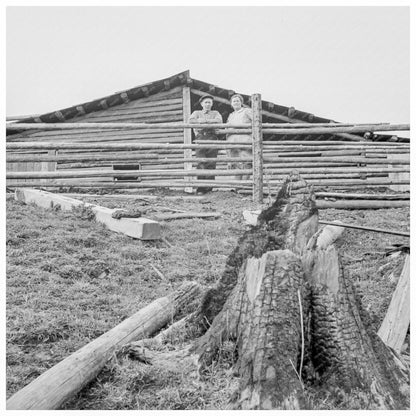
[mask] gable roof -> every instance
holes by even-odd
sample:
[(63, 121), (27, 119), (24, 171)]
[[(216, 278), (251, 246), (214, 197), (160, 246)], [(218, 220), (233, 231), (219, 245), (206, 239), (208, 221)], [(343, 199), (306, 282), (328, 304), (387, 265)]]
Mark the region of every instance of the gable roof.
[[(98, 111), (159, 93), (163, 91), (168, 91), (179, 86), (188, 86), (195, 90), (211, 94), (224, 100), (229, 100), (236, 91), (224, 88), (189, 77), (191, 72), (187, 70), (166, 78), (114, 93), (114, 94), (56, 111), (21, 119), (15, 123), (56, 123), (68, 121), (78, 116)], [(315, 123), (337, 123), (336, 121), (316, 116), (310, 113), (295, 109), (294, 107), (288, 107), (276, 104), (268, 101), (262, 100), (262, 107), (265, 119), (270, 122), (278, 120), (290, 123), (296, 122)], [(372, 139), (384, 141), (392, 138), (392, 135), (374, 135)], [(251, 95), (241, 94), (247, 104), (251, 102)], [(408, 138), (398, 138), (399, 141), (408, 141)], [(355, 136), (363, 136), (361, 134)]]

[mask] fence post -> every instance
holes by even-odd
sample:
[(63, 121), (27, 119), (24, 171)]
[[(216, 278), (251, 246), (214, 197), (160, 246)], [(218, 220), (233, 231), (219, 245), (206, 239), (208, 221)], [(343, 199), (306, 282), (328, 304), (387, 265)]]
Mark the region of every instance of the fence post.
[[(191, 100), (190, 87), (186, 86), (183, 89), (183, 123), (189, 123), (189, 119), (191, 114)], [(183, 144), (192, 144), (192, 133), (191, 129), (184, 129), (183, 135), (184, 139)], [(188, 159), (192, 158), (192, 149), (184, 149), (184, 158)], [(184, 170), (192, 170), (192, 162), (184, 162)], [(184, 191), (188, 193), (194, 192), (192, 186), (189, 187), (185, 187)], [(184, 180), (190, 182), (195, 178), (191, 177), (185, 177)]]
[(251, 97), (252, 109), (253, 112), (252, 125), (253, 153), (253, 201), (257, 204), (263, 204), (263, 147), (262, 124), (262, 103), (260, 94), (253, 94)]

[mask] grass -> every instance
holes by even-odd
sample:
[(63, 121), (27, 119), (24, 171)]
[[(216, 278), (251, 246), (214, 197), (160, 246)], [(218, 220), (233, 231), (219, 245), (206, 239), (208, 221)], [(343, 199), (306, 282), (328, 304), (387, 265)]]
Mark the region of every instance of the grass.
[[(108, 231), (103, 225), (93, 222), (86, 211), (65, 212), (58, 210), (46, 210), (30, 205), (24, 205), (11, 199), (7, 201), (7, 397), (11, 396), (46, 370), (113, 327), (153, 300), (172, 291), (184, 281), (193, 280), (208, 286), (220, 277), (226, 259), (246, 227), (242, 218), (242, 210), (252, 208), (251, 198), (231, 193), (215, 192), (206, 196), (205, 201), (164, 200), (162, 194), (160, 199), (147, 203), (142, 200), (109, 200), (85, 196), (83, 200), (110, 207), (147, 210), (146, 218), (169, 207), (192, 211), (217, 211), (223, 213), (219, 219), (183, 219), (162, 223), (162, 241), (146, 242)], [(63, 406), (68, 409), (224, 409), (229, 395), (235, 389), (237, 381), (223, 362), (217, 362), (208, 378), (202, 384), (182, 375), (177, 369), (153, 368), (125, 358), (111, 360), (93, 382)], [(375, 324), (379, 326), (384, 316), (403, 264), (403, 255), (392, 259), (383, 255), (385, 247), (395, 242), (408, 242), (406, 238), (347, 229), (338, 243), (346, 268), (351, 275)], [(374, 210), (321, 210), (320, 218), (383, 228), (409, 230), (409, 209)], [(329, 399), (317, 394), (313, 400), (317, 408), (342, 408), (344, 401), (329, 403)]]

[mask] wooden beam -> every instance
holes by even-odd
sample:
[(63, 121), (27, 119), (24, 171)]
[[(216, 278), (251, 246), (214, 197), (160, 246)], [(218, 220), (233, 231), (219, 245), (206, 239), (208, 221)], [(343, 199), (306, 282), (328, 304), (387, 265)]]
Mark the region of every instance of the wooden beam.
[[(36, 179), (74, 178), (103, 177), (120, 177), (127, 176), (144, 177), (195, 176), (199, 174), (207, 176), (221, 176), (252, 175), (252, 169), (239, 169), (231, 171), (227, 169), (192, 170), (186, 171), (182, 169), (161, 169), (159, 170), (137, 170), (133, 171), (97, 170), (63, 171), (50, 172), (34, 171), (6, 172), (6, 179)], [(410, 172), (410, 166), (404, 166), (396, 168), (380, 168), (354, 167), (350, 166), (342, 167), (326, 167), (308, 168), (300, 167), (296, 169), (292, 166), (287, 168), (268, 168), (266, 174), (269, 176), (278, 174), (282, 175), (289, 174), (295, 170), (301, 174), (310, 173), (325, 173), (329, 174), (334, 173), (348, 172), (353, 173), (374, 173), (385, 174), (393, 172)], [(390, 183), (409, 183), (409, 180), (390, 180)]]
[(401, 348), (405, 339), (410, 323), (410, 256), (406, 254), (405, 262), (398, 282), (385, 317), (378, 332), (378, 334), (385, 344), (394, 349), (400, 353)]
[[(147, 129), (182, 128), (186, 129), (197, 128), (207, 128), (211, 126), (210, 124), (193, 124), (180, 122), (164, 123), (112, 122), (76, 122), (72, 123), (14, 123), (7, 126), (8, 130), (67, 130), (91, 128), (102, 129)], [(291, 135), (306, 134), (329, 134), (352, 133), (382, 131), (406, 131), (410, 130), (410, 124), (388, 124), (360, 125), (345, 127), (332, 124), (327, 127), (315, 127), (311, 124), (307, 127), (295, 127), (269, 128), (263, 125), (264, 133), (271, 133)], [(218, 123), (215, 129), (240, 129), (243, 133), (250, 129), (250, 124), (234, 124)]]
[(34, 203), (39, 206), (44, 208), (48, 208), (59, 205), (61, 209), (70, 211), (75, 207), (80, 207), (84, 206), (92, 209), (95, 214), (96, 221), (105, 224), (110, 230), (122, 233), (134, 238), (145, 240), (152, 240), (160, 238), (160, 225), (158, 222), (144, 218), (126, 218), (116, 219), (112, 217), (113, 212), (117, 210), (86, 203), (82, 201), (40, 190), (26, 188), (24, 189), (17, 189), (15, 193), (15, 199), (27, 204)]
[(328, 198), (351, 199), (362, 199), (369, 200), (373, 199), (386, 200), (410, 200), (410, 193), (392, 194), (374, 194), (352, 193), (346, 193), (324, 192), (315, 192), (315, 196), (318, 198)]
[(120, 347), (130, 342), (148, 337), (170, 322), (179, 309), (186, 305), (198, 295), (200, 290), (198, 284), (193, 282), (182, 285), (179, 289), (168, 296), (159, 298), (92, 342), (86, 345), (44, 373), (7, 400), (6, 405), (7, 410), (41, 410), (58, 409), (65, 401), (78, 392), (96, 377), (106, 363)]
[(255, 94), (251, 96), (253, 116), (252, 121), (252, 133), (253, 155), (253, 202), (259, 205), (261, 205), (263, 201), (263, 141), (261, 116), (262, 107), (261, 94)]
[[(190, 87), (183, 87), (183, 122), (187, 124), (191, 115), (191, 100)], [(192, 144), (192, 129), (184, 129), (183, 134), (183, 142), (185, 145)], [(192, 159), (192, 149), (184, 149), (184, 159)], [(184, 162), (184, 170), (192, 170), (192, 162)], [(183, 190), (188, 193), (193, 193), (193, 187), (187, 187)], [(195, 180), (195, 177), (191, 178), (192, 177), (185, 177), (184, 180), (191, 181)]]
[[(373, 200), (359, 200), (329, 201), (317, 200), (316, 205), (318, 209), (376, 209), (389, 208), (410, 207), (410, 201), (405, 200), (399, 201), (393, 201), (385, 200), (387, 201)], [(367, 186), (371, 186), (370, 182)]]

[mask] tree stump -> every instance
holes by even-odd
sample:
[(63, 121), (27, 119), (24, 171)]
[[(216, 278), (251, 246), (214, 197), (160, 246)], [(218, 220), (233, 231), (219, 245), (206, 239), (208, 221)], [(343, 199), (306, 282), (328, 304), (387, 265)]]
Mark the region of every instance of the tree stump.
[[(187, 334), (196, 338), (187, 351), (197, 359), (200, 375), (217, 358), (224, 346), (234, 345), (234, 371), (240, 378), (238, 393), (229, 399), (234, 409), (310, 409), (303, 380), (312, 380), (324, 387), (335, 385), (347, 392), (358, 392), (367, 409), (406, 409), (409, 405), (409, 373), (407, 367), (396, 353), (382, 342), (373, 329), (349, 278), (343, 269), (334, 242), (343, 230), (339, 227), (328, 226), (318, 232), (318, 215), (313, 192), (297, 174), (292, 174), (283, 185), (273, 205), (259, 215), (258, 224), (244, 234), (226, 262), (224, 273), (215, 286), (207, 291), (198, 310), (177, 324), (185, 328)], [(163, 339), (163, 335), (157, 338), (160, 343)]]

